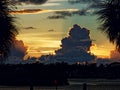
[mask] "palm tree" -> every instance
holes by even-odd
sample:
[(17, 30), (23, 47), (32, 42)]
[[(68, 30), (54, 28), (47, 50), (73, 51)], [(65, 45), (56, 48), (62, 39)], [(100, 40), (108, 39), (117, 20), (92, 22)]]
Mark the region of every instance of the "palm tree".
[(0, 0), (0, 63), (2, 63), (4, 59), (5, 60), (7, 58), (9, 53), (10, 49), (11, 46), (14, 41), (15, 37), (18, 33), (18, 31), (15, 24), (14, 25), (15, 19), (16, 18), (9, 13), (12, 9), (13, 11), (13, 9), (10, 5), (9, 0)]
[(104, 2), (102, 2), (100, 9), (95, 13), (99, 16), (98, 19), (99, 20), (101, 24), (100, 26), (100, 30), (101, 30), (106, 34), (109, 39), (110, 42), (116, 45), (116, 48), (119, 52), (120, 50), (120, 0), (104, 0)]

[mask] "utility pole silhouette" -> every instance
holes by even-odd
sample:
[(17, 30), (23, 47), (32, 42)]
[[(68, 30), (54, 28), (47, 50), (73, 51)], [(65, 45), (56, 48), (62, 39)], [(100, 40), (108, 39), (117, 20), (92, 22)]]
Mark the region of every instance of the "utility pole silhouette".
[(55, 85), (56, 89), (57, 90), (57, 86), (58, 82), (57, 80), (54, 80)]
[(85, 83), (83, 83), (83, 90), (87, 90), (87, 84)]
[(31, 85), (30, 88), (30, 90), (33, 90), (33, 85)]

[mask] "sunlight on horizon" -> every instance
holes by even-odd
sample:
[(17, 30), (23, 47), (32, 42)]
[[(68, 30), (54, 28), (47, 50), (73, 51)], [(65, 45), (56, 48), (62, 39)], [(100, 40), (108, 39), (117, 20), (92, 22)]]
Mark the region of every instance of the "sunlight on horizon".
[[(93, 15), (86, 15), (85, 12), (90, 13), (92, 12), (92, 10), (88, 10), (84, 12), (84, 10), (87, 6), (87, 4), (78, 4), (72, 5), (65, 0), (60, 0), (60, 3), (59, 0), (53, 0), (41, 5), (24, 5), (22, 6), (18, 5), (18, 11), (24, 9), (24, 13), (21, 13), (17, 14), (18, 12), (16, 14), (16, 15), (19, 19), (16, 20), (21, 24), (20, 27), (20, 34), (16, 37), (20, 40), (23, 40), (24, 44), (28, 47), (28, 54), (31, 56), (39, 57), (39, 56), (47, 54), (55, 54), (54, 51), (59, 49), (61, 44), (61, 40), (67, 36), (69, 32), (70, 27), (71, 27), (75, 24), (81, 25), (80, 26), (88, 29), (89, 31), (90, 29), (90, 38), (94, 40), (95, 40), (94, 44), (96, 44), (96, 47), (94, 46), (91, 47), (91, 52), (99, 57), (110, 57), (110, 54), (111, 50), (114, 50), (114, 45), (111, 45), (105, 35), (97, 30), (99, 24), (96, 20), (97, 17)], [(69, 15), (64, 18), (59, 17), (59, 15), (57, 16), (56, 12), (59, 14), (61, 11), (63, 15)], [(79, 13), (76, 11), (82, 10), (83, 8), (83, 12)], [(57, 17), (55, 20), (55, 18), (53, 19), (47, 17), (55, 17), (53, 16)], [(53, 2), (56, 1), (56, 3), (50, 3)], [(78, 15), (81, 14), (83, 15)], [(70, 14), (71, 13), (73, 14)], [(78, 14), (75, 14), (76, 13)], [(73, 15), (74, 14), (76, 15)], [(105, 47), (102, 47), (103, 46)]]
[[(27, 52), (28, 50), (28, 55), (32, 57), (41, 57), (39, 56), (44, 55), (55, 54), (55, 50), (57, 50), (62, 47), (60, 47), (61, 43), (61, 40), (55, 40), (49, 37), (45, 38), (47, 37), (34, 37), (30, 38), (22, 37), (22, 35), (18, 35), (18, 36), (17, 38), (24, 41), (25, 46), (29, 47), (26, 49), (28, 49)], [(100, 46), (93, 45), (95, 46), (91, 46), (90, 51), (91, 53), (98, 57), (103, 58), (110, 58), (110, 52), (115, 49), (113, 48), (110, 49), (109, 47), (107, 48), (104, 46), (98, 47)], [(32, 34), (28, 34), (30, 35), (26, 35), (30, 37)]]

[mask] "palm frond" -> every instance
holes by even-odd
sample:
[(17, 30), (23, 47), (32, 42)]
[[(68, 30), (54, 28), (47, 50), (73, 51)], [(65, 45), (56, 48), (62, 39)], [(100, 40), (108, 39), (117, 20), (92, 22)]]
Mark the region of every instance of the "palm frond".
[(102, 3), (104, 4), (100, 6), (102, 6), (96, 13), (98, 16), (98, 20), (101, 24), (99, 28), (100, 28), (100, 30), (106, 34), (109, 39), (110, 42), (114, 44), (115, 44), (117, 49), (120, 50), (120, 0), (106, 0), (106, 2)]
[(10, 48), (12, 44), (14, 41), (15, 37), (18, 33), (18, 30), (14, 23), (15, 23), (15, 17), (10, 14), (9, 12), (12, 10), (9, 4), (9, 0), (0, 0), (0, 62), (2, 62), (6, 57), (7, 59), (7, 57), (9, 53)]

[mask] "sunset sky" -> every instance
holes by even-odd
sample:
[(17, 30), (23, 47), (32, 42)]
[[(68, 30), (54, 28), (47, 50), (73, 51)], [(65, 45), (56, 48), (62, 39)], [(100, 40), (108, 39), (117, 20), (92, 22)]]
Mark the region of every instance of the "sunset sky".
[(109, 57), (111, 49), (112, 50), (114, 50), (115, 47), (111, 44), (109, 42), (105, 34), (98, 30), (98, 26), (101, 24), (97, 21), (97, 16), (92, 14), (95, 9), (96, 8), (88, 8), (91, 3), (82, 3), (72, 4), (67, 1), (69, 0), (49, 0), (43, 4), (37, 4), (28, 3), (30, 4), (22, 3), (22, 5), (17, 5), (17, 11), (12, 12), (17, 18), (17, 25), (20, 30), (19, 34), (17, 37), (17, 39), (22, 40), (24, 43), (28, 48), (28, 55), (38, 57), (45, 54), (50, 54), (54, 53), (54, 51), (60, 48), (61, 42), (61, 41), (63, 38), (68, 36), (68, 33), (71, 27), (73, 27), (74, 24), (78, 24), (81, 27), (88, 28), (86, 29), (90, 30), (90, 37), (93, 41), (92, 42), (91, 52), (99, 57)]

